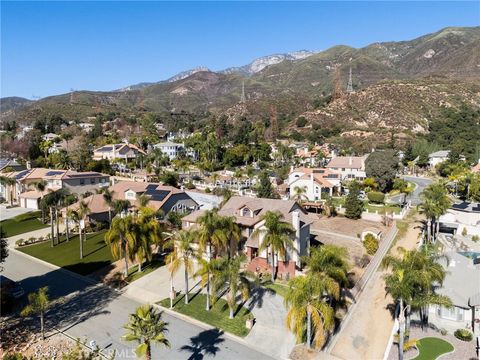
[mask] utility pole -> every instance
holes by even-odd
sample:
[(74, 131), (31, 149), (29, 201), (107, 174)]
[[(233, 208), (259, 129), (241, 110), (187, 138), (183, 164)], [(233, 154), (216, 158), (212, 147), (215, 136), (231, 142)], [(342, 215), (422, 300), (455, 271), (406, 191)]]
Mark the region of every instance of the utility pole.
[(244, 81), (242, 81), (242, 91), (241, 96), (240, 103), (244, 103), (246, 102), (245, 91)]

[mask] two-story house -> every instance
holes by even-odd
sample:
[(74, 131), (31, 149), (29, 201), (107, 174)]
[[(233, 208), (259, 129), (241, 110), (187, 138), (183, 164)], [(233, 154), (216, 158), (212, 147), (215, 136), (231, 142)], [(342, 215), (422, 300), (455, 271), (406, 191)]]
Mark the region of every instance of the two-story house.
[(326, 168), (341, 174), (343, 180), (363, 180), (366, 178), (365, 167), (365, 162), (368, 155), (363, 156), (340, 156), (334, 157), (330, 160), (326, 166)]
[[(34, 209), (38, 209), (40, 199), (50, 191), (55, 191), (60, 189), (64, 189), (71, 194), (80, 195), (87, 193), (93, 193), (102, 188), (109, 186), (110, 176), (108, 175), (96, 172), (79, 172), (71, 170), (64, 170), (41, 168), (34, 168), (13, 174), (17, 182), (16, 191), (16, 199), (21, 207)], [(38, 191), (34, 185), (39, 182), (43, 182), (45, 186), (45, 191)]]
[(139, 154), (146, 155), (145, 151), (135, 145), (127, 143), (122, 143), (118, 144), (113, 144), (105, 145), (94, 150), (93, 157), (94, 160), (98, 160), (107, 159), (111, 161), (116, 160), (123, 160), (127, 162), (136, 159)]
[(322, 200), (322, 194), (327, 194), (331, 196), (335, 193), (340, 192), (342, 178), (340, 172), (335, 172), (325, 168), (292, 168), (288, 178), (288, 191), (290, 198), (294, 198), (298, 192), (296, 188), (300, 188), (304, 190), (302, 195), (306, 200), (313, 201)]
[(153, 148), (159, 149), (162, 153), (166, 155), (171, 161), (183, 155), (191, 158), (196, 159), (197, 155), (194, 150), (185, 148), (184, 143), (177, 143), (169, 141), (153, 145)]
[[(269, 273), (272, 266), (272, 251), (268, 248), (261, 250), (266, 228), (263, 217), (267, 211), (279, 211), (282, 215), (284, 221), (292, 225), (294, 232), (292, 236), (293, 248), (288, 248), (284, 258), (278, 254), (274, 254), (274, 265), (277, 269), (278, 276), (284, 278), (294, 277), (297, 270), (301, 269), (300, 257), (309, 254), (310, 225), (313, 221), (312, 215), (308, 214), (299, 204), (291, 200), (285, 200), (232, 196), (217, 213), (222, 216), (232, 216), (241, 230), (242, 239), (238, 250), (245, 253), (248, 260), (247, 271)], [(182, 228), (196, 227), (197, 218), (203, 214), (205, 210), (200, 210), (185, 216), (182, 220)], [(252, 235), (258, 230), (258, 236)]]

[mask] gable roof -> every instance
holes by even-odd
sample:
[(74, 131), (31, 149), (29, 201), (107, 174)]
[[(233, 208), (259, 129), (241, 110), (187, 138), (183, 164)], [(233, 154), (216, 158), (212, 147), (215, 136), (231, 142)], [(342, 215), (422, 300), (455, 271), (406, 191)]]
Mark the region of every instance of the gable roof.
[(429, 158), (444, 158), (449, 156), (450, 150), (439, 150), (441, 151), (434, 152), (430, 154), (429, 153)]
[(364, 162), (366, 159), (366, 157), (352, 156), (340, 156), (338, 157), (332, 158), (326, 166), (328, 168), (341, 168), (362, 169), (364, 166)]

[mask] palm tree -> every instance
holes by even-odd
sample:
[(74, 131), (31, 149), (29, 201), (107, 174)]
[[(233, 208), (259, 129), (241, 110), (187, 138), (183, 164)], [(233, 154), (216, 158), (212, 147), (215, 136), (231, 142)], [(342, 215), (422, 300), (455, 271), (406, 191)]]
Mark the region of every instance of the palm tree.
[[(421, 194), (421, 203), (419, 206), (427, 218), (427, 241), (432, 242), (432, 234), (435, 241), (439, 231), (439, 225), (438, 221), (439, 217), (445, 213), (447, 209), (451, 206), (452, 202), (448, 195), (445, 184), (442, 182), (437, 182), (427, 186)], [(434, 231), (431, 230), (433, 226)]]
[[(42, 180), (34, 183), (35, 189), (40, 192), (42, 197), (46, 188), (46, 182), (43, 180)], [(45, 208), (41, 206), (42, 216), (42, 223), (45, 223)]]
[(130, 202), (128, 200), (120, 199), (118, 200), (114, 200), (113, 203), (113, 208), (115, 213), (117, 214), (121, 214), (127, 212), (130, 206)]
[(318, 277), (312, 274), (293, 278), (289, 283), (289, 288), (285, 297), (284, 301), (288, 311), (286, 321), (288, 329), (294, 332), (298, 342), (302, 342), (305, 336), (306, 330), (306, 344), (311, 349), (313, 340), (317, 348), (322, 347), (325, 341), (326, 336), (326, 332), (332, 330), (334, 326), (334, 311), (324, 299), (322, 295), (327, 294), (335, 298), (339, 298), (339, 290), (337, 285), (331, 279)]
[(306, 187), (301, 187), (297, 186), (295, 187), (294, 188), (294, 193), (292, 198), (296, 201), (301, 202), (304, 200), (308, 200), (307, 194), (306, 196), (307, 191)]
[(124, 327), (128, 332), (122, 337), (127, 341), (134, 341), (139, 344), (135, 350), (137, 357), (144, 357), (148, 360), (151, 360), (151, 343), (162, 345), (169, 348), (170, 347), (170, 343), (164, 334), (169, 330), (167, 328), (168, 324), (162, 320), (162, 312), (157, 311), (152, 305), (143, 305), (136, 309), (135, 313), (129, 315), (129, 322)]
[[(222, 218), (218, 214), (218, 210), (214, 209), (205, 211), (197, 220), (197, 222), (200, 227), (198, 231), (199, 250), (200, 254), (199, 257), (203, 257), (203, 253), (207, 253), (207, 261), (210, 261), (212, 257), (212, 246), (217, 248), (223, 247), (226, 242), (227, 237), (221, 230), (220, 223), (222, 222)], [(207, 271), (205, 284), (207, 293), (206, 302), (206, 311), (210, 310), (210, 273)]]
[(54, 208), (57, 201), (56, 196), (54, 192), (51, 191), (43, 197), (40, 202), (40, 207), (43, 208), (49, 208), (50, 210), (50, 218), (51, 238), (51, 246), (54, 247), (55, 245), (55, 227)]
[(216, 237), (220, 240), (218, 245), (223, 246), (229, 258), (233, 258), (235, 256), (237, 248), (241, 238), (241, 231), (240, 227), (236, 223), (236, 219), (232, 216), (227, 217), (219, 217), (219, 228), (217, 232)]
[(304, 261), (309, 272), (318, 276), (326, 276), (332, 279), (337, 283), (341, 290), (347, 288), (349, 284), (348, 274), (350, 270), (350, 265), (348, 261), (348, 250), (344, 247), (326, 244), (319, 247), (313, 247), (310, 252), (310, 256), (304, 257)]
[(134, 224), (132, 215), (121, 218), (115, 217), (113, 220), (111, 229), (105, 234), (105, 241), (110, 247), (112, 255), (115, 259), (119, 259), (123, 256), (125, 263), (125, 269), (124, 274), (126, 278), (128, 275), (128, 262), (134, 252), (136, 240)]
[(17, 179), (4, 176), (0, 176), (0, 184), (4, 185), (7, 189), (8, 186), (8, 190), (7, 191), (9, 195), (9, 202), (10, 206), (13, 206), (13, 187), (16, 183), (16, 180)]
[(201, 286), (206, 288), (207, 295), (206, 302), (206, 311), (210, 310), (210, 296), (211, 298), (210, 289), (210, 277), (215, 269), (215, 263), (209, 259), (207, 260), (202, 257), (201, 251), (197, 256), (196, 260), (197, 262), (198, 268), (194, 275), (196, 277), (200, 277), (201, 281)]
[(247, 300), (250, 294), (250, 283), (245, 273), (241, 273), (240, 269), (243, 261), (245, 261), (245, 256), (239, 256), (234, 258), (224, 258), (214, 261), (212, 282), (213, 292), (215, 294), (227, 284), (228, 288), (227, 301), (229, 308), (229, 318), (233, 320), (237, 294), (240, 291), (243, 302)]
[(170, 245), (173, 251), (166, 257), (166, 262), (169, 264), (168, 269), (171, 275), (171, 279), (172, 293), (173, 291), (173, 277), (183, 264), (184, 269), (185, 291), (185, 304), (188, 304), (189, 299), (188, 298), (189, 291), (188, 278), (193, 272), (193, 260), (195, 256), (195, 251), (192, 245), (197, 237), (195, 231), (181, 230), (172, 237)]
[(45, 340), (44, 323), (44, 316), (50, 305), (49, 298), (47, 293), (48, 291), (48, 287), (41, 287), (37, 293), (30, 293), (28, 296), (29, 303), (21, 312), (21, 316), (39, 315), (40, 319), (41, 331), (42, 339)]
[(142, 264), (145, 258), (148, 262), (152, 260), (152, 245), (160, 246), (163, 239), (162, 227), (155, 217), (155, 212), (153, 209), (144, 207), (140, 209), (140, 213), (135, 223), (136, 234), (135, 253), (138, 264), (138, 272), (142, 272)]
[(262, 217), (264, 224), (263, 226), (258, 228), (253, 232), (252, 236), (262, 239), (259, 247), (259, 251), (267, 250), (267, 259), (268, 257), (268, 250), (270, 250), (272, 271), (271, 276), (272, 283), (275, 281), (275, 255), (279, 255), (284, 259), (286, 259), (286, 255), (287, 249), (290, 249), (294, 247), (292, 238), (291, 237), (294, 233), (294, 229), (289, 223), (282, 221), (283, 215), (278, 211), (267, 211)]
[(104, 201), (107, 205), (108, 206), (109, 220), (109, 228), (111, 228), (112, 222), (112, 209), (114, 205), (114, 198), (113, 200), (114, 191), (109, 189), (110, 188), (104, 188), (102, 192)]
[(81, 239), (81, 235), (80, 222), (81, 218), (79, 214), (76, 210), (72, 209), (67, 209), (66, 214), (66, 218), (67, 222), (71, 220), (78, 226), (79, 232), (80, 252), (80, 259), (83, 259), (83, 247)]

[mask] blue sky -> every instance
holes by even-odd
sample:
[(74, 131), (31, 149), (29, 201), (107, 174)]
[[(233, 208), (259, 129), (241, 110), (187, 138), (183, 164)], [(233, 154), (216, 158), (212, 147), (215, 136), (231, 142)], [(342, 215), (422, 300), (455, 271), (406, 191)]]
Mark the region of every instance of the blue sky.
[(71, 89), (110, 90), (145, 81), (158, 81), (169, 77), (181, 71), (202, 65), (214, 70), (246, 64), (260, 56), (303, 49), (320, 50), (339, 44), (361, 47), (373, 42), (410, 39), (449, 26), (478, 26), (480, 22), (480, 1), (432, 2), (231, 2), (12, 2), (1, 1), (1, 96), (43, 97), (67, 92)]

